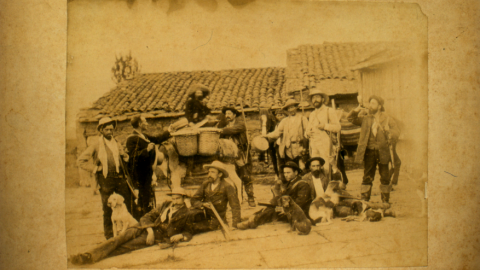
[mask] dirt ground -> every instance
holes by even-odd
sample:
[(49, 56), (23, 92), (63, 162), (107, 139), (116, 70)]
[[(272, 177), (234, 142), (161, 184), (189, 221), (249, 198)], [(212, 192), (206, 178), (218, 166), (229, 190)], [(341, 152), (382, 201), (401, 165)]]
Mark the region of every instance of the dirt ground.
[[(182, 243), (175, 249), (162, 250), (155, 246), (118, 256), (105, 259), (95, 264), (84, 266), (90, 268), (266, 268), (289, 268), (296, 267), (307, 268), (330, 267), (382, 267), (405, 266), (427, 266), (427, 217), (419, 217), (421, 210), (421, 201), (416, 191), (424, 184), (401, 173), (398, 187), (391, 194), (392, 207), (397, 213), (397, 218), (387, 217), (378, 222), (346, 222), (337, 217), (331, 225), (313, 227), (310, 235), (304, 236), (288, 231), (289, 227), (287, 223), (274, 223), (261, 226), (254, 230), (240, 230), (230, 231), (233, 239), (227, 242), (220, 231), (211, 232), (197, 235), (188, 243)], [(66, 217), (67, 255), (88, 251), (104, 240), (100, 195), (93, 195), (92, 188), (76, 187), (66, 189)], [(351, 194), (358, 195), (363, 172), (359, 170), (347, 171), (350, 182), (346, 188)], [(269, 185), (254, 185), (257, 200), (267, 202), (271, 197)], [(242, 204), (242, 218), (246, 218), (262, 207), (250, 208), (245, 200)], [(374, 183), (371, 201), (380, 201), (378, 174)], [(158, 203), (166, 198), (167, 189), (163, 188), (156, 191)], [(69, 264), (70, 269), (77, 267)]]

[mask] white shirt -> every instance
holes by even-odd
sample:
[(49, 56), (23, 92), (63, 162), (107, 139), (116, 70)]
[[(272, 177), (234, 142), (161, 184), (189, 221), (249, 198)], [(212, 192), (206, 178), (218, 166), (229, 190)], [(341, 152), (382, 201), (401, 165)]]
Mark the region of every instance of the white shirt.
[(317, 198), (323, 196), (325, 192), (324, 193), (322, 182), (320, 178), (315, 178), (312, 173), (312, 178), (314, 186), (316, 192), (316, 196)]

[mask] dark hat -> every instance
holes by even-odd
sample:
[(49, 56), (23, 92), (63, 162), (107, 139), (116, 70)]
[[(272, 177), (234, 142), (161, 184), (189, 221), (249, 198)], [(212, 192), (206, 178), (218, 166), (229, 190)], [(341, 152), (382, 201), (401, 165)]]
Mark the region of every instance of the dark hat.
[(206, 86), (202, 84), (198, 83), (190, 86), (189, 90), (189, 94), (187, 95), (194, 95), (197, 90), (201, 90), (203, 93), (203, 97), (205, 97), (209, 95), (210, 91), (210, 89)]
[(319, 161), (321, 166), (323, 166), (325, 164), (325, 160), (323, 158), (319, 157), (314, 157), (310, 159), (306, 162), (306, 167), (309, 168), (311, 163), (312, 162), (316, 160)]
[(276, 115), (281, 114), (288, 115), (288, 112), (282, 109), (277, 109), (274, 114)]
[(222, 113), (225, 114), (227, 110), (229, 110), (236, 114), (237, 116), (239, 113), (239, 112), (236, 108), (232, 107), (230, 107), (226, 106), (228, 107), (223, 107), (222, 109)]
[(384, 111), (385, 110), (384, 106), (384, 102), (383, 98), (380, 98), (382, 97), (376, 95), (372, 95), (371, 97), (370, 95), (369, 102), (373, 99), (375, 99), (379, 104), (380, 105), (382, 106), (381, 111)]
[(291, 161), (286, 162), (283, 166), (282, 164), (281, 168), (282, 170), (287, 167), (290, 168), (291, 168), (297, 171), (297, 172), (301, 172), (302, 171), (295, 162)]

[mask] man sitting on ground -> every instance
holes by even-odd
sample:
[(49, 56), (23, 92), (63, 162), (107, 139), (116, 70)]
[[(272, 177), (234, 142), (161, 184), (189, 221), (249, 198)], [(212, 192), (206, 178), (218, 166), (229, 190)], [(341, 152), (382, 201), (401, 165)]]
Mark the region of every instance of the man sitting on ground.
[[(219, 161), (215, 161), (210, 164), (203, 167), (208, 169), (208, 180), (202, 184), (191, 199), (192, 209), (190, 209), (191, 213), (193, 231), (197, 233), (215, 230), (219, 228), (220, 224), (213, 211), (213, 207), (226, 224), (227, 203), (229, 204), (232, 211), (232, 226), (236, 228), (241, 219), (240, 203), (237, 196), (236, 190), (237, 189), (223, 179), (229, 177), (228, 172), (224, 169), (223, 164)], [(201, 210), (204, 209), (205, 213)]]
[[(253, 229), (260, 225), (267, 223), (272, 222), (276, 215), (276, 208), (279, 197), (283, 195), (289, 195), (293, 200), (304, 212), (308, 217), (308, 210), (312, 201), (311, 196), (311, 186), (298, 175), (302, 171), (294, 161), (290, 161), (281, 167), (284, 172), (287, 183), (285, 188), (282, 187), (280, 193), (279, 191), (269, 203), (273, 205), (265, 208), (251, 216), (248, 220), (238, 224), (237, 227), (242, 230), (249, 229)], [(277, 220), (287, 221), (287, 217), (284, 215), (279, 215)]]
[(140, 223), (128, 229), (123, 233), (106, 241), (90, 251), (72, 256), (69, 260), (72, 264), (77, 265), (88, 264), (97, 262), (107, 257), (115, 256), (150, 246), (157, 242), (162, 243), (160, 248), (167, 248), (173, 245), (173, 243), (181, 241), (190, 241), (193, 235), (190, 224), (187, 223), (188, 217), (188, 210), (184, 202), (186, 195), (185, 190), (178, 188), (166, 194), (172, 196), (172, 200), (167, 200), (158, 207), (145, 215), (140, 219)]

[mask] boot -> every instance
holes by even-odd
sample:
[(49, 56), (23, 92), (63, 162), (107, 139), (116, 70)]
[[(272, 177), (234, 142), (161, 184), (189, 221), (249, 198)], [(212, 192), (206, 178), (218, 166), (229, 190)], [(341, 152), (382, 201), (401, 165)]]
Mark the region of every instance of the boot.
[(391, 186), (389, 185), (380, 185), (381, 194), (381, 198), (383, 203), (389, 203), (390, 195)]
[(248, 199), (248, 203), (250, 207), (256, 207), (255, 199), (253, 189), (253, 183), (250, 181), (246, 181), (244, 182), (245, 188), (245, 192), (247, 193)]
[(369, 185), (361, 185), (361, 199), (368, 202), (370, 200), (371, 192), (371, 187), (373, 186)]

